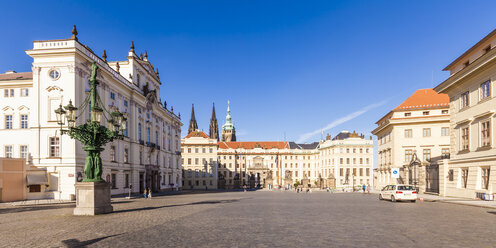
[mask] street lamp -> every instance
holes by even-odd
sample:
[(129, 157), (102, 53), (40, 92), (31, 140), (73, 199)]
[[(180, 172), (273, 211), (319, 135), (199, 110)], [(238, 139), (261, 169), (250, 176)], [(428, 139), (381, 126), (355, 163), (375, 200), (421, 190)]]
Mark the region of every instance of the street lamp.
[[(98, 67), (94, 61), (92, 64), (92, 71), (90, 81), (91, 88), (90, 93), (86, 98), (81, 106), (82, 113), (86, 113), (88, 107), (91, 113), (91, 118), (84, 124), (76, 126), (77, 114), (78, 107), (73, 106), (72, 101), (69, 101), (69, 104), (63, 108), (61, 104), (55, 111), (57, 122), (61, 127), (61, 133), (69, 135), (73, 139), (79, 140), (83, 145), (83, 149), (88, 153), (85, 161), (84, 173), (86, 177), (82, 182), (101, 182), (105, 181), (101, 178), (102, 170), (102, 165), (100, 153), (105, 149), (101, 147), (115, 139), (123, 139), (123, 130), (127, 128), (125, 123), (127, 119), (127, 114), (120, 113), (117, 107), (112, 107), (111, 113), (106, 109), (101, 107), (103, 104), (98, 94), (97, 89), (98, 82), (96, 78)], [(108, 123), (108, 128), (101, 126), (102, 118), (106, 119)], [(64, 122), (64, 117), (68, 123), (68, 129), (62, 129)], [(120, 129), (121, 125), (124, 128)]]

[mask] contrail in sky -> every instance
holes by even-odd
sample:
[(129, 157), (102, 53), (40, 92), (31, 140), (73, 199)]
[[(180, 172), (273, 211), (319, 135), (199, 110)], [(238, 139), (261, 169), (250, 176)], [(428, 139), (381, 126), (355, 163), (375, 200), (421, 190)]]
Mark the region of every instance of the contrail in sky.
[(302, 143), (306, 141), (315, 135), (316, 135), (322, 132), (322, 131), (326, 131), (346, 122), (347, 122), (373, 109), (383, 105), (387, 102), (387, 100), (383, 100), (383, 101), (373, 104), (371, 104), (357, 111), (337, 119), (330, 123), (326, 126), (320, 129), (318, 129), (314, 131), (300, 135), (300, 136), (297, 141), (298, 143)]

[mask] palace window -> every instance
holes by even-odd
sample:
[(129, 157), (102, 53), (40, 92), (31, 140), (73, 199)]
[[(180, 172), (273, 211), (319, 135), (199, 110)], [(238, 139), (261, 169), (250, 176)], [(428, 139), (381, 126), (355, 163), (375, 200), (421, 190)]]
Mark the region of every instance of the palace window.
[(409, 150), (405, 150), (405, 162), (410, 162), (412, 160), (413, 152), (411, 149), (407, 149)]
[(469, 105), (469, 91), (465, 91), (467, 92), (462, 93), (460, 101), (460, 108), (468, 107)]
[(54, 69), (53, 69), (49, 71), (49, 77), (53, 80), (57, 80), (60, 76), (60, 72), (58, 70)]
[(363, 158), (360, 158), (360, 164), (363, 164)]
[(125, 107), (128, 107), (128, 102), (129, 101), (125, 100), (124, 99), (123, 104)]
[(461, 175), (462, 183), (461, 181), (462, 185), (462, 188), (467, 188), (468, 172), (468, 168), (465, 168), (461, 169)]
[(454, 170), (452, 169), (451, 168), (448, 172), (448, 180), (450, 181), (454, 181)]
[(112, 173), (111, 176), (112, 189), (116, 189), (117, 187), (116, 182), (117, 184), (116, 179), (116, 174), (114, 173)]
[(346, 163), (349, 164), (350, 164), (350, 158), (346, 158)]
[(366, 158), (366, 164), (369, 164), (369, 158)]
[(403, 134), (405, 134), (405, 138), (411, 138), (412, 136), (412, 129), (405, 129), (405, 133)]
[(482, 168), (482, 188), (484, 189), (488, 189), (489, 183), (490, 172), (490, 168)]
[(423, 149), (423, 160), (426, 161), (430, 161), (431, 159), (431, 150), (429, 149)]
[(142, 138), (142, 130), (141, 123), (138, 123), (138, 140), (140, 140), (141, 142)]
[(485, 120), (487, 121), (483, 121), (480, 125), (481, 125), (481, 144), (483, 147), (486, 146), (490, 146), (491, 144), (490, 126), (490, 120)]
[(124, 150), (124, 163), (129, 163), (129, 150), (130, 149), (126, 148)]
[(28, 157), (28, 146), (26, 145), (21, 145), (20, 148), (20, 152), (21, 158), (27, 159)]
[(448, 148), (442, 148), (442, 153), (441, 158), (444, 159), (449, 159), (450, 157), (450, 149)]
[(125, 176), (125, 183), (124, 188), (129, 188), (129, 174), (126, 173)]
[(429, 128), (423, 128), (423, 137), (430, 137), (431, 135), (431, 129)]
[(366, 176), (370, 176), (370, 168), (366, 168)]
[(486, 98), (491, 96), (490, 86), (491, 84), (490, 80), (488, 80), (480, 85), (480, 100), (482, 100)]
[(145, 130), (147, 130), (147, 139), (148, 145), (151, 141), (151, 131), (149, 127)]
[(116, 147), (115, 146), (111, 146), (110, 149), (110, 160), (114, 162), (116, 161), (116, 149), (115, 151)]
[(49, 140), (49, 146), (50, 144), (49, 151), (49, 157), (59, 157), (60, 155), (60, 144), (59, 137), (50, 137)]
[(113, 100), (115, 100), (115, 93), (114, 92), (110, 92), (110, 98)]
[(12, 115), (6, 115), (5, 118), (5, 128), (7, 129), (11, 129), (13, 128), (12, 123)]
[(21, 114), (21, 128), (23, 129), (27, 129), (28, 127), (28, 115), (23, 114), (22, 116)]
[(461, 129), (462, 134), (461, 137), (462, 140), (461, 145), (461, 149), (464, 150), (468, 150), (469, 148), (469, 128), (468, 126)]
[(450, 112), (447, 110), (442, 110), (442, 114), (448, 114)]
[(429, 115), (429, 111), (423, 111), (423, 115), (425, 116)]
[(363, 176), (363, 168), (360, 168), (359, 172), (359, 176)]
[(408, 113), (404, 113), (405, 118), (406, 117), (410, 117), (411, 116), (411, 112), (406, 112)]
[(6, 146), (4, 147), (5, 149), (5, 157), (8, 158), (12, 158), (13, 156), (13, 149), (11, 145)]
[(441, 135), (444, 136), (449, 136), (449, 127), (442, 127), (441, 130)]
[(25, 97), (29, 96), (29, 89), (28, 88), (25, 88), (21, 89), (21, 96), (23, 97)]
[(140, 150), (139, 155), (139, 159), (140, 165), (143, 165), (143, 152), (144, 151)]

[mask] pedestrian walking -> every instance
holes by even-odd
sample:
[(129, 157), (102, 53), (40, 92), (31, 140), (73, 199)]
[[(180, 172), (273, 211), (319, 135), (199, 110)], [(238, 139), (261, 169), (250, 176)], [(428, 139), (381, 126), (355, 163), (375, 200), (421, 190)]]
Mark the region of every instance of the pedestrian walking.
[(367, 186), (367, 193), (370, 194), (370, 188), (371, 188), (369, 183)]
[(152, 197), (152, 192), (150, 188), (148, 188), (148, 199), (150, 200)]
[(147, 192), (147, 188), (145, 188), (144, 191), (144, 198), (146, 199), (148, 197)]
[(364, 183), (362, 186), (363, 193), (365, 193), (366, 189), (366, 185)]

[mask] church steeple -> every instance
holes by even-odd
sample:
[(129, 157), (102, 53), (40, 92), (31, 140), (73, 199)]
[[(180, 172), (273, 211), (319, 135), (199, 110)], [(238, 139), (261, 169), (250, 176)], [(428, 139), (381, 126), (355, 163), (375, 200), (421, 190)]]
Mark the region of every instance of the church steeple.
[(209, 137), (212, 139), (216, 139), (218, 142), (219, 138), (219, 134), (218, 129), (219, 131), (218, 124), (216, 117), (215, 108), (215, 104), (213, 104), (212, 115), (210, 122), (209, 133)]
[(188, 130), (188, 134), (192, 132), (197, 130), (198, 128), (198, 127), (195, 117), (194, 108), (194, 104), (192, 104), (192, 109), (190, 121)]
[(226, 118), (226, 122), (222, 127), (222, 141), (228, 141), (226, 142), (232, 141), (236, 141), (235, 128), (231, 120), (230, 107), (230, 102), (228, 101), (227, 113)]

